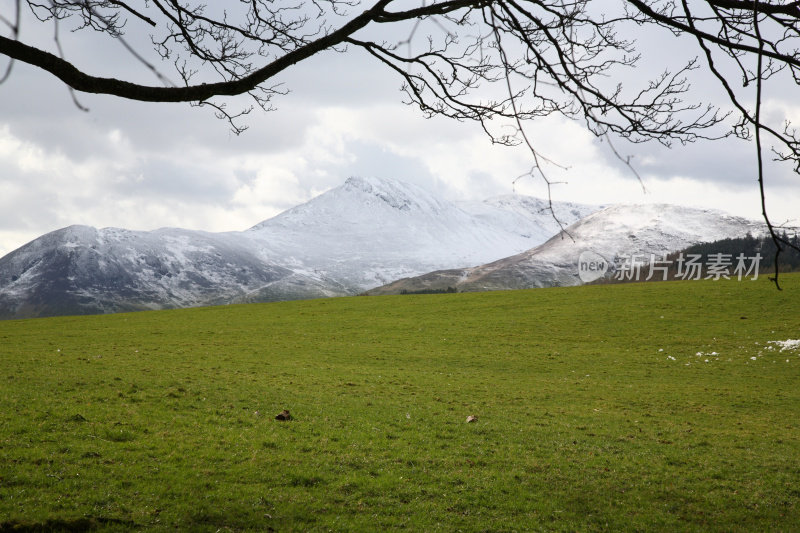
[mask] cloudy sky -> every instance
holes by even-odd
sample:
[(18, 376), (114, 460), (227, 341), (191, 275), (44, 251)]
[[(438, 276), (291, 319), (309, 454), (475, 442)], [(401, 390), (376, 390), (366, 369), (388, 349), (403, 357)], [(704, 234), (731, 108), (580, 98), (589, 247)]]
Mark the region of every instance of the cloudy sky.
[[(511, 183), (532, 166), (525, 150), (493, 146), (478, 126), (422, 117), (418, 111), (401, 103), (400, 81), (363, 55), (328, 53), (301, 64), (280, 79), (291, 92), (273, 101), (278, 110), (267, 113), (256, 110), (245, 119), (250, 129), (237, 137), (209, 110), (181, 104), (146, 104), (102, 96), (76, 95), (89, 112), (78, 110), (66, 88), (45, 72), (17, 63), (10, 79), (0, 86), (0, 257), (44, 233), (73, 224), (146, 230), (169, 226), (216, 231), (242, 230), (344, 182), (349, 176), (376, 176), (413, 182), (450, 200), (477, 199), (512, 193), (546, 196), (545, 183), (527, 177)], [(758, 218), (760, 210), (752, 143), (734, 140), (665, 149), (659, 146), (615, 144), (622, 155), (629, 156), (644, 180), (644, 187), (616, 158), (607, 145), (592, 136), (579, 123), (547, 118), (527, 126), (537, 150), (568, 168), (547, 167), (551, 179), (562, 183), (552, 188), (553, 199), (587, 203), (662, 202), (723, 209), (734, 214)], [(75, 36), (64, 37), (65, 55), (93, 73), (121, 70), (147, 83), (157, 83), (118, 46), (94, 46)], [(789, 167), (769, 165), (768, 205), (773, 221), (800, 224), (800, 179)], [(764, 109), (778, 122), (793, 118), (800, 122), (800, 108), (790, 93), (769, 95)], [(52, 28), (29, 22), (23, 29), (23, 39), (52, 46)], [(711, 80), (698, 78), (698, 88), (712, 95), (718, 90)]]

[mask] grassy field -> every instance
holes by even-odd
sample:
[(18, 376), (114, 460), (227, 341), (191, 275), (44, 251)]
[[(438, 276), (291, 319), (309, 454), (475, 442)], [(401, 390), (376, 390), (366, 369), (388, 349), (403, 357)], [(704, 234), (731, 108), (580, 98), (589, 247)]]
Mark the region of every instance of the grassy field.
[[(365, 531), (405, 529), (411, 531), (622, 531), (800, 531), (800, 352), (768, 342), (800, 338), (800, 275), (787, 275), (780, 293), (768, 281), (674, 282), (469, 294), (348, 298), (100, 316), (0, 322), (0, 530), (71, 529), (218, 531)], [(273, 417), (288, 408), (295, 419), (285, 423)]]

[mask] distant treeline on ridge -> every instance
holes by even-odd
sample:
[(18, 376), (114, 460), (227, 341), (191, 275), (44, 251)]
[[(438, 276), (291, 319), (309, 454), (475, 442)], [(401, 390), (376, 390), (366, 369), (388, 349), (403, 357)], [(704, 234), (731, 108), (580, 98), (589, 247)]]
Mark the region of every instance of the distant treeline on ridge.
[[(759, 238), (748, 233), (745, 237), (725, 239), (708, 243), (702, 243), (691, 246), (680, 252), (670, 254), (667, 259), (676, 262), (681, 252), (684, 256), (691, 254), (699, 254), (706, 258), (711, 254), (730, 254), (734, 261), (739, 254), (744, 254), (745, 257), (755, 257), (757, 253), (761, 255), (759, 271), (774, 270), (774, 264), (777, 247), (769, 234)], [(800, 252), (787, 246), (783, 246), (783, 250), (779, 257), (779, 268), (781, 272), (800, 271)], [(800, 238), (797, 233), (790, 237), (784, 229), (779, 235), (785, 240), (796, 246), (800, 246)]]
[[(710, 272), (709, 267), (715, 260), (726, 260), (727, 266), (720, 267), (717, 263), (717, 269), (726, 273), (724, 277), (737, 278), (740, 274), (736, 271), (740, 256), (744, 256), (746, 272), (742, 272), (743, 277), (752, 278), (774, 272), (776, 245), (770, 236), (755, 237), (749, 233), (745, 236), (737, 238), (728, 238), (711, 242), (697, 244), (667, 255), (659, 264), (666, 265), (666, 280), (673, 280), (719, 278)], [(650, 264), (642, 263), (637, 272), (631, 274), (629, 266), (622, 265), (623, 270), (628, 267), (628, 271), (620, 271), (620, 265), (616, 265), (618, 269), (593, 283), (599, 284), (644, 281), (664, 281), (664, 274), (660, 267), (652, 269), (656, 271), (652, 275)], [(779, 258), (779, 272), (793, 272), (800, 271), (800, 252), (788, 246), (784, 246)], [(790, 235), (783, 229), (778, 235), (795, 246), (800, 246), (800, 238), (797, 233)], [(689, 273), (688, 260), (700, 258), (701, 271), (693, 270)], [(756, 268), (751, 269), (757, 255), (761, 255)], [(644, 255), (639, 255), (638, 260), (646, 259)], [(627, 258), (616, 258), (624, 262)]]
[(411, 294), (434, 294), (451, 293), (455, 293), (459, 291), (454, 287), (450, 286), (445, 289), (437, 289), (429, 288), (417, 290), (410, 290), (404, 289), (399, 293), (404, 295)]

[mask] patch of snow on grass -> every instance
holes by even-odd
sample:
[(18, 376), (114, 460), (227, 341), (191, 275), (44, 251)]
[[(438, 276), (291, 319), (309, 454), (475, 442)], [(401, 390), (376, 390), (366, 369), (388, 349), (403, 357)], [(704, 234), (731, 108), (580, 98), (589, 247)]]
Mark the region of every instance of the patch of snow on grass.
[(786, 350), (795, 350), (800, 349), (800, 339), (788, 339), (783, 341), (768, 341), (769, 344), (774, 344), (780, 347), (780, 351), (782, 352)]

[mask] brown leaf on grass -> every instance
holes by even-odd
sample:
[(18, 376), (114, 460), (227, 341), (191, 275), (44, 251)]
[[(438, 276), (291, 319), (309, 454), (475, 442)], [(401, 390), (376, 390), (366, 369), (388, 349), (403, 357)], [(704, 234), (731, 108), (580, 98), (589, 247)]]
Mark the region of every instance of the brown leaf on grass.
[(292, 419), (292, 418), (289, 411), (287, 410), (283, 410), (282, 412), (275, 416), (275, 419), (281, 421), (288, 421)]

